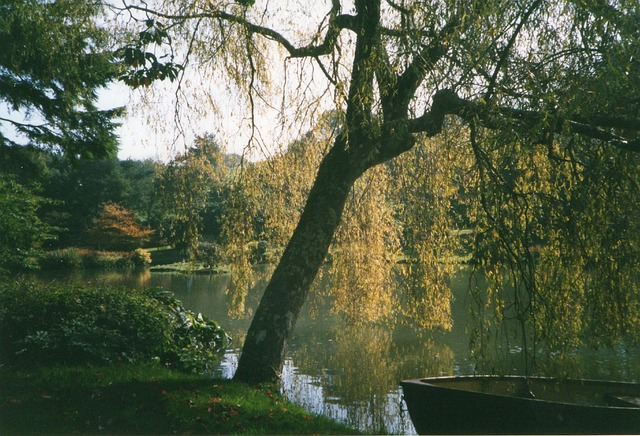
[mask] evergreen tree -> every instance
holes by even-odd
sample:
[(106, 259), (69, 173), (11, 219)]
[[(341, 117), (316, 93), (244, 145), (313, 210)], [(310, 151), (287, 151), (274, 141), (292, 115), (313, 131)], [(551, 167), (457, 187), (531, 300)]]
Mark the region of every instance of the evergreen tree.
[(11, 130), (34, 145), (63, 151), (71, 157), (100, 157), (116, 154), (118, 142), (114, 131), (117, 117), (123, 113), (122, 108), (103, 110), (96, 108), (97, 91), (107, 85), (116, 75), (117, 65), (108, 49), (108, 31), (96, 24), (102, 15), (101, 2), (78, 0), (47, 1), (43, 0), (4, 0), (0, 6), (0, 39), (2, 46), (0, 53), (0, 100), (3, 110), (0, 116), (0, 143), (12, 145), (21, 141), (11, 134)]
[(37, 189), (33, 186), (25, 186), (17, 182), (14, 177), (10, 175), (0, 174), (0, 275), (5, 274), (10, 270), (36, 268), (38, 255), (44, 242), (55, 237), (55, 228), (42, 222), (38, 215), (38, 210), (45, 200), (33, 192)]

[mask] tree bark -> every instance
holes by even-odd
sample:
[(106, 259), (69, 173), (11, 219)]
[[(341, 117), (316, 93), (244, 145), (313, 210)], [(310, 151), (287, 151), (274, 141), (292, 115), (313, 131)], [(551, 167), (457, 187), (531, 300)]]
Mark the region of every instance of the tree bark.
[(323, 159), (300, 220), (264, 293), (247, 334), (234, 380), (252, 384), (275, 381), (280, 377), (287, 343), (291, 335), (299, 313), (306, 299), (311, 286), (323, 262), (340, 221), (349, 192), (358, 177), (364, 172), (365, 168), (350, 162), (349, 155), (338, 139), (329, 154)]

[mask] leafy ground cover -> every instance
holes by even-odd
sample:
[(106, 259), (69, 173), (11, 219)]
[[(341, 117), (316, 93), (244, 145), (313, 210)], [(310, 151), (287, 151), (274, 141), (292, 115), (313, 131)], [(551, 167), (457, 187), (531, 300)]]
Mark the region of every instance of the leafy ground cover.
[(355, 430), (320, 416), (315, 416), (283, 399), (273, 386), (265, 385), (257, 387), (170, 370), (157, 364), (126, 364), (101, 366), (61, 366), (32, 368), (27, 371), (0, 367), (0, 434), (194, 434), (355, 434)]

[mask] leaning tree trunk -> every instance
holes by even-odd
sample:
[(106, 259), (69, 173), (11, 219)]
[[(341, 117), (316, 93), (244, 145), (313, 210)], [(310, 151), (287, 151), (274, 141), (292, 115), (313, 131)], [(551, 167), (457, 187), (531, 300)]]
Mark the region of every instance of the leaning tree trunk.
[(334, 147), (330, 153), (323, 159), (300, 220), (264, 293), (247, 334), (237, 370), (233, 379), (248, 383), (257, 383), (278, 380), (284, 361), (284, 353), (298, 316), (314, 280), (323, 262), (340, 221), (347, 197), (355, 181), (362, 173), (364, 169), (355, 169), (350, 164), (347, 152), (340, 147)]
[[(357, 28), (357, 37), (346, 111), (346, 130), (336, 139), (331, 150), (322, 161), (299, 222), (265, 291), (248, 332), (234, 380), (255, 383), (279, 379), (284, 360), (284, 353), (298, 316), (339, 225), (348, 195), (356, 180), (369, 168), (392, 156), (384, 157), (379, 153), (380, 139), (368, 126), (372, 126), (373, 79), (374, 73), (370, 62), (374, 48), (379, 41), (377, 31), (380, 18), (380, 1), (356, 0), (355, 5), (358, 12), (351, 24)], [(413, 144), (402, 135), (402, 145)]]

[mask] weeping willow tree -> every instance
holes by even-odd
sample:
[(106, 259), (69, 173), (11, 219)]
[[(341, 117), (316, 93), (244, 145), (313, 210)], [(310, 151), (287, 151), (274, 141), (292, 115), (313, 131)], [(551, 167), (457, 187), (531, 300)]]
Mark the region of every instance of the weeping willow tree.
[(437, 328), (448, 329), (452, 328), (450, 278), (461, 262), (469, 260), (468, 241), (475, 225), (470, 202), (472, 196), (467, 192), (474, 182), (473, 159), (464, 141), (464, 132), (453, 124), (437, 139), (425, 138), (410, 151), (394, 161), (392, 166), (397, 194), (397, 204), (402, 205), (397, 217), (403, 228), (402, 246), (405, 259), (399, 272), (400, 296), (399, 309), (413, 327), (429, 330)]
[[(615, 345), (639, 340), (640, 293), (638, 263), (640, 256), (637, 236), (638, 222), (636, 211), (639, 204), (639, 155), (623, 151), (613, 151), (600, 142), (572, 136), (551, 141), (545, 147), (533, 146), (516, 137), (497, 137), (488, 131), (472, 130), (470, 142), (477, 159), (477, 232), (476, 257), (479, 261), (476, 272), (488, 277), (488, 290), (475, 291), (481, 322), (476, 343), (479, 355), (496, 333), (496, 321), (506, 329), (506, 339), (517, 340), (516, 345), (523, 348), (520, 365), (526, 372), (535, 368), (537, 351), (553, 352), (571, 350), (580, 345)], [(503, 154), (506, 143), (510, 153)]]
[[(453, 224), (468, 223), (475, 233), (476, 255), (491, 280), (489, 291), (475, 299), (502, 317), (517, 317), (534, 342), (547, 337), (560, 346), (595, 333), (613, 339), (638, 331), (637, 251), (637, 179), (640, 120), (640, 54), (638, 1), (560, 1), (334, 0), (325, 3), (179, 0), (127, 4), (118, 10), (130, 24), (140, 23), (140, 40), (128, 44), (130, 70), (123, 78), (142, 77), (143, 84), (193, 68), (202, 76), (225, 86), (195, 88), (213, 104), (222, 91), (245, 107), (249, 144), (268, 153), (271, 148), (261, 140), (261, 120), (270, 107), (279, 113), (282, 129), (306, 129), (323, 109), (332, 109), (337, 122), (321, 155), (296, 226), (281, 234), (291, 235), (259, 305), (247, 335), (235, 378), (248, 383), (276, 379), (282, 367), (285, 349), (299, 313), (333, 241), (345, 234), (361, 235), (351, 242), (385, 239), (383, 232), (358, 219), (342, 222), (356, 210), (366, 210), (389, 182), (386, 164), (395, 159), (406, 159), (404, 181), (426, 204), (413, 200), (402, 203), (416, 218), (413, 231), (403, 233), (413, 251), (412, 280), (424, 284), (422, 295), (409, 296), (414, 312), (427, 317), (433, 313), (446, 326), (448, 294), (441, 285), (443, 270), (433, 258), (445, 256), (456, 234)], [(363, 305), (367, 289), (386, 299), (382, 288), (344, 275), (343, 294)], [(373, 252), (371, 264), (355, 255), (360, 270), (369, 268), (376, 284), (385, 281), (386, 253)], [(447, 177), (466, 182), (455, 196), (469, 199), (468, 205), (458, 205)], [(467, 133), (465, 140), (445, 141), (451, 129)], [(376, 220), (384, 222), (389, 213), (384, 207), (375, 207)], [(189, 97), (189, 106), (202, 112), (211, 110)], [(176, 97), (185, 92), (186, 72)], [(455, 212), (453, 218), (441, 215), (448, 208)], [(407, 181), (413, 175), (433, 179)], [(346, 254), (355, 246), (342, 243)], [(432, 140), (430, 149), (416, 150)], [(415, 149), (415, 156), (401, 156)]]
[(157, 172), (155, 191), (158, 206), (162, 213), (160, 224), (160, 230), (163, 238), (167, 239), (174, 247), (180, 249), (193, 261), (198, 251), (198, 243), (201, 236), (204, 211), (210, 194), (223, 179), (227, 170), (223, 168), (222, 159), (223, 152), (215, 142), (215, 138), (208, 136), (196, 138), (193, 147), (176, 156), (168, 165), (158, 167)]

